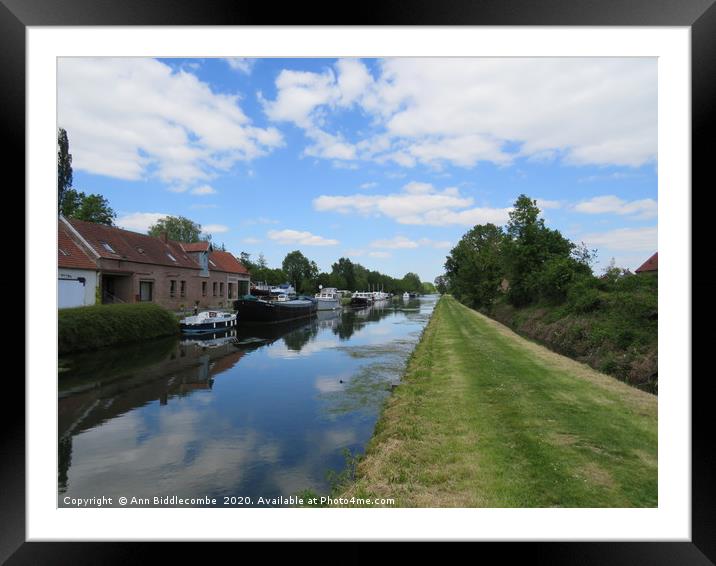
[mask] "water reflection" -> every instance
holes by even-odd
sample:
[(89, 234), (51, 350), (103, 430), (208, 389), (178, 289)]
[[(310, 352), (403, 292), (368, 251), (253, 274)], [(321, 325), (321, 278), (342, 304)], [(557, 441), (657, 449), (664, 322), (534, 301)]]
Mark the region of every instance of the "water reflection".
[(135, 495), (141, 497), (172, 495), (181, 489), (193, 496), (250, 495), (270, 497), (289, 495), (303, 489), (326, 492), (326, 470), (342, 468), (341, 449), (361, 450), (370, 436), (382, 402), (403, 371), (404, 364), (432, 310), (434, 299), (430, 298), (408, 305), (388, 303), (365, 309), (321, 313), (317, 318), (278, 325), (243, 326), (220, 333), (180, 340), (173, 338), (60, 359), (58, 441), (60, 506), (64, 494), (75, 497)]

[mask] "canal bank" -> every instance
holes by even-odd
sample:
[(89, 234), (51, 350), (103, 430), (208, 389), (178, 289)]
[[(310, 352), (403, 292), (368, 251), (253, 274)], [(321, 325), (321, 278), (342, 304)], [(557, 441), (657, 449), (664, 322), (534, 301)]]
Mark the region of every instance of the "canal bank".
[(394, 498), (396, 507), (655, 507), (657, 503), (657, 398), (526, 340), (500, 324), (464, 306), (450, 296), (442, 296), (410, 360), (402, 381), (385, 405), (363, 459), (356, 466), (356, 480), (339, 492), (343, 498)]

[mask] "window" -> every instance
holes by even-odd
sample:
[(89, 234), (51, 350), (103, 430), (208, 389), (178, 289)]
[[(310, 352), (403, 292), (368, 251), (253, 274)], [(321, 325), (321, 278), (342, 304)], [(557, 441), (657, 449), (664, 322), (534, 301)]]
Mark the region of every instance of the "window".
[(220, 293), (219, 291), (219, 296), (223, 297), (224, 295), (224, 284), (222, 281), (219, 285)]
[(217, 283), (215, 282), (213, 282), (213, 296), (216, 297), (217, 295)]
[(117, 253), (108, 242), (102, 241), (100, 241), (100, 242), (105, 249), (111, 253)]
[(231, 299), (233, 298), (233, 283), (228, 283), (228, 298)]
[(175, 297), (176, 293), (176, 280), (170, 280), (170, 297)]
[(180, 280), (180, 296), (182, 297), (186, 297), (186, 281), (182, 280), (181, 282)]
[(149, 281), (140, 281), (140, 301), (145, 302), (151, 302), (153, 293), (153, 283)]
[(207, 283), (208, 282), (204, 281), (202, 283), (202, 296), (204, 296), (205, 297), (207, 293)]

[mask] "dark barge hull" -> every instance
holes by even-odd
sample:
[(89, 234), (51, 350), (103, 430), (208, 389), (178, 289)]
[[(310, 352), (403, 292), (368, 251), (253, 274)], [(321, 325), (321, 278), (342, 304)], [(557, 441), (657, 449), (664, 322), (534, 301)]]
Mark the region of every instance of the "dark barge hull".
[(245, 300), (238, 300), (234, 302), (234, 309), (237, 313), (238, 319), (242, 322), (273, 323), (277, 323), (309, 317), (315, 315), (317, 311), (317, 303), (312, 301), (306, 301), (305, 304), (288, 304), (277, 301)]
[(369, 299), (361, 297), (353, 297), (355, 298), (351, 298), (350, 305), (351, 306), (356, 307), (360, 307), (358, 308), (369, 306), (371, 303)]

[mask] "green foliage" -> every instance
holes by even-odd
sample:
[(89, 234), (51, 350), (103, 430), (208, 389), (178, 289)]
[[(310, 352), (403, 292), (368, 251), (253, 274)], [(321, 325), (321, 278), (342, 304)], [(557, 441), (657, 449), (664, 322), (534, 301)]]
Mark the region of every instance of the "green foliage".
[(310, 260), (299, 251), (295, 250), (286, 255), (282, 263), (282, 270), (286, 275), (289, 283), (293, 285), (298, 293), (304, 293), (309, 294), (315, 292), (313, 282), (318, 277), (318, 268), (315, 262)]
[(466, 233), (451, 251), (445, 263), (447, 285), (454, 296), (467, 305), (474, 308), (479, 308), (491, 305), (499, 293), (499, 288), (503, 277), (502, 258), (501, 254), (505, 239), (504, 234), (500, 228), (492, 224), (477, 225)]
[(141, 304), (123, 304), (99, 305), (62, 309), (58, 310), (58, 349), (60, 354), (103, 347), (121, 343), (126, 343), (175, 334), (179, 331), (177, 320), (171, 312), (156, 304), (143, 303)]
[(434, 281), (435, 286), (438, 293), (443, 294), (447, 293), (449, 289), (449, 281), (446, 275), (441, 275), (436, 277)]
[(201, 225), (183, 216), (168, 216), (158, 220), (155, 224), (151, 225), (148, 231), (149, 236), (162, 237), (166, 233), (168, 239), (180, 242), (193, 243), (202, 241), (201, 234)]
[(114, 220), (117, 216), (115, 211), (109, 206), (109, 201), (99, 194), (93, 194), (87, 195), (74, 189), (67, 189), (64, 194), (60, 212), (63, 216), (110, 226), (113, 225)]
[(410, 272), (405, 274), (402, 280), (403, 284), (405, 290), (411, 292), (419, 292), (422, 288), (422, 283), (419, 276), (414, 273)]
[(437, 290), (434, 284), (430, 282), (422, 282), (421, 287), (422, 285), (422, 293), (425, 294), (433, 294), (437, 292)]
[(72, 156), (69, 152), (69, 143), (67, 133), (65, 129), (59, 127), (58, 134), (58, 155), (57, 159), (58, 167), (58, 208), (62, 213), (62, 208), (66, 191), (71, 188), (73, 180), (72, 160)]

